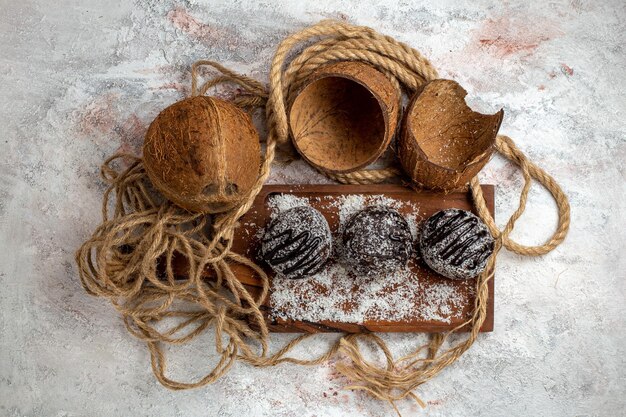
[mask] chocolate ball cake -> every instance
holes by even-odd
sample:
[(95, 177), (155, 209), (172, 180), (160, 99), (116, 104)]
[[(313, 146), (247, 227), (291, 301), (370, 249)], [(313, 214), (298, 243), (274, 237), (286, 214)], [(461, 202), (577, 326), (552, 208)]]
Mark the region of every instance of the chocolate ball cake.
[(316, 273), (321, 269), (330, 256), (332, 251), (331, 234), (329, 226), (323, 215), (317, 210), (308, 206), (301, 206), (282, 211), (272, 220), (266, 229), (261, 242), (261, 256), (264, 260), (277, 274), (290, 278), (302, 278)]
[(347, 222), (343, 234), (344, 257), (346, 262), (358, 273), (369, 275), (376, 273), (386, 273), (395, 271), (405, 266), (410, 256), (413, 238), (408, 223), (401, 214), (391, 208), (375, 206), (367, 208), (354, 214)]
[(485, 269), (489, 256), (493, 253), (494, 245), (494, 240), (487, 227), (480, 218), (468, 211), (457, 209), (447, 209), (436, 213), (426, 220), (422, 228), (420, 239), (420, 250), (425, 263), (436, 272), (450, 279), (468, 279), (476, 277)]

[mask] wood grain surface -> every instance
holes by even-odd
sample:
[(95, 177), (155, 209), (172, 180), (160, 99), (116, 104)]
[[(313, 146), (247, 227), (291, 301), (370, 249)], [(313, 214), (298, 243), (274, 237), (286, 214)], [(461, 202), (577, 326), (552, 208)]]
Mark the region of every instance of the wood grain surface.
[[(419, 216), (424, 219), (440, 210), (453, 207), (472, 211), (471, 194), (465, 190), (446, 194), (424, 191), (417, 191), (398, 185), (269, 185), (264, 187), (256, 199), (252, 208), (242, 218), (233, 243), (233, 250), (249, 257), (259, 263), (273, 277), (272, 271), (258, 258), (259, 230), (265, 227), (270, 218), (271, 210), (267, 203), (269, 197), (273, 194), (285, 193), (308, 198), (311, 205), (319, 210), (327, 219), (332, 230), (336, 230), (339, 222), (338, 208), (332, 199), (352, 194), (369, 196), (380, 195), (402, 202), (408, 202), (419, 211)], [(271, 292), (262, 307), (270, 330), (274, 332), (301, 332), (305, 333), (326, 332), (440, 332), (452, 329), (468, 319), (474, 304), (474, 292), (475, 280), (463, 281), (449, 280), (435, 273), (419, 260), (408, 264), (419, 278), (420, 283), (417, 300), (416, 310), (430, 289), (444, 282), (454, 287), (462, 302), (451, 311), (447, 322), (414, 318), (401, 321), (385, 320), (375, 320), (358, 323), (349, 323), (325, 321), (315, 322), (281, 319), (275, 317), (271, 303)], [(259, 294), (261, 283), (250, 268), (232, 264), (233, 271), (248, 290), (254, 295)], [(488, 332), (493, 330), (494, 320), (494, 278), (489, 283), (489, 297), (487, 317), (480, 331)], [(490, 212), (494, 215), (494, 185), (482, 185), (483, 191)], [(184, 275), (184, 258), (175, 261), (175, 271)], [(399, 208), (402, 214), (408, 215), (407, 209)]]

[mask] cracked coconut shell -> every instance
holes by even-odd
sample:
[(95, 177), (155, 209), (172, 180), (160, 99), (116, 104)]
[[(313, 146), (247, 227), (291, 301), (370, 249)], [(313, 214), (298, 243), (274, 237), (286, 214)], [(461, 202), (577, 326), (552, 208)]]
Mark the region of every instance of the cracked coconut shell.
[(250, 116), (229, 102), (206, 96), (196, 96), (178, 102), (164, 109), (151, 124), (146, 135), (143, 150), (144, 163), (146, 171), (153, 184), (164, 196), (177, 205), (191, 212), (214, 213), (224, 212), (238, 205), (255, 183), (259, 174), (260, 158), (259, 137), (251, 121)]
[(465, 186), (472, 177), (476, 175), (489, 160), (495, 149), (495, 141), (503, 116), (503, 109), (490, 116), (473, 111), (465, 102), (466, 91), (455, 81), (439, 79), (425, 84), (422, 89), (415, 94), (407, 109), (398, 146), (398, 155), (404, 171), (409, 175), (416, 186), (437, 190), (449, 191)]

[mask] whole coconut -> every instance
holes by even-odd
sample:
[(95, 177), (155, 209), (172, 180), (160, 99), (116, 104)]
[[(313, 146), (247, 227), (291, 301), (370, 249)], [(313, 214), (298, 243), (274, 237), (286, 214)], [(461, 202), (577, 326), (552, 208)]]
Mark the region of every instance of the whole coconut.
[(143, 150), (144, 164), (148, 175), (154, 186), (170, 200), (179, 206), (191, 212), (218, 213), (226, 211), (236, 206), (256, 182), (259, 173), (260, 159), (259, 137), (252, 123), (250, 116), (229, 102), (206, 96), (196, 96), (178, 102), (164, 109), (151, 124), (146, 135)]

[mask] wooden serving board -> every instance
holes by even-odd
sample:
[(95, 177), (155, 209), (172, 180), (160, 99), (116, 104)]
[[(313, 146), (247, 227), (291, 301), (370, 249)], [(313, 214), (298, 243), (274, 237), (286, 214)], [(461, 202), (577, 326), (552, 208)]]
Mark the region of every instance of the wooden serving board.
[[(447, 279), (430, 270), (419, 258), (419, 253), (415, 250), (416, 255), (409, 261), (410, 274), (405, 283), (385, 285), (383, 277), (374, 283), (360, 278), (354, 280), (354, 285), (347, 290), (346, 299), (339, 307), (341, 320), (317, 320), (294, 317), (289, 315), (300, 308), (278, 310), (272, 301), (273, 291), (293, 291), (293, 301), (299, 305), (309, 303), (327, 306), (323, 298), (336, 296), (332, 281), (314, 276), (300, 280), (285, 282), (285, 278), (276, 277), (268, 267), (263, 266), (271, 278), (270, 294), (262, 307), (270, 331), (310, 333), (323, 332), (440, 332), (452, 329), (466, 321), (470, 316), (475, 300), (475, 280), (460, 281)], [(309, 204), (319, 210), (327, 218), (335, 241), (339, 236), (335, 234), (339, 227), (341, 205), (336, 202), (352, 195), (362, 197), (373, 204), (381, 195), (398, 203), (397, 210), (405, 216), (424, 220), (437, 211), (448, 208), (457, 208), (474, 211), (470, 193), (466, 191), (453, 192), (448, 194), (414, 190), (398, 185), (267, 185), (258, 195), (251, 209), (242, 218), (233, 243), (233, 251), (248, 256), (260, 265), (264, 265), (258, 255), (261, 232), (269, 222), (272, 210), (269, 204), (274, 195), (287, 194), (308, 199)], [(363, 286), (377, 285), (382, 302), (387, 306), (381, 311), (393, 313), (386, 317), (379, 312), (358, 322), (343, 319), (367, 303), (376, 307), (377, 299), (363, 299)], [(237, 277), (252, 294), (259, 294), (261, 283), (249, 268), (233, 264), (232, 268)], [(489, 283), (489, 296), (487, 316), (480, 331), (487, 332), (494, 330), (494, 278)], [(488, 209), (494, 215), (494, 185), (483, 185), (482, 189)], [(393, 310), (393, 300), (399, 296), (403, 307), (403, 316), (398, 316)], [(405, 291), (394, 295), (393, 291)]]

